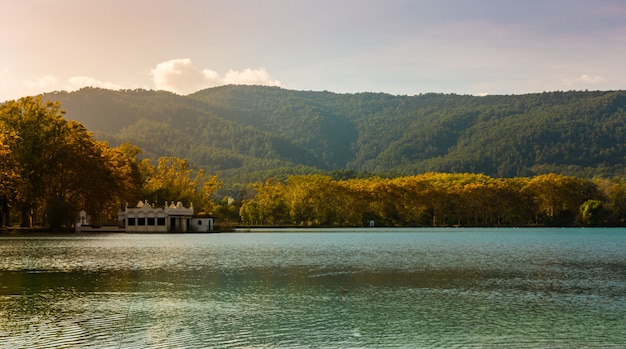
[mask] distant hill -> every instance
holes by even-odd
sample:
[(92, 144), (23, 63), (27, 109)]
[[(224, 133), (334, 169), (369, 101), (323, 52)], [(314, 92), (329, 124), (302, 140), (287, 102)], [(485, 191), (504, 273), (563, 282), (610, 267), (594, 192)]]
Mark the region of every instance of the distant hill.
[(296, 91), (272, 87), (250, 86), (224, 86), (205, 90), (186, 96), (160, 91), (135, 90), (117, 91), (87, 88), (74, 92), (58, 92), (47, 94), (43, 98), (61, 101), (67, 118), (81, 122), (99, 138), (114, 144), (126, 141), (139, 145), (148, 157), (171, 155), (182, 157), (213, 174), (219, 172), (229, 187), (240, 187), (249, 182), (286, 174), (334, 172), (344, 174), (410, 175), (429, 171), (482, 173), (496, 177), (530, 176), (550, 172), (589, 178), (595, 176), (623, 176), (625, 172), (626, 146), (626, 91), (577, 91), (482, 97), (448, 94), (426, 94), (415, 96), (400, 96), (378, 93), (339, 94), (328, 92)]

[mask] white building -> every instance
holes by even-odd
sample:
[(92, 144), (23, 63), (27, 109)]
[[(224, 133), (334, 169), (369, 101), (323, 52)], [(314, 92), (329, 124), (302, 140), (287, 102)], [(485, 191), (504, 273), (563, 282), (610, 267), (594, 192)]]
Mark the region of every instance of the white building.
[(192, 204), (189, 208), (184, 207), (182, 203), (172, 204), (159, 208), (146, 202), (140, 201), (135, 208), (126, 207), (124, 211), (119, 214), (120, 225), (124, 226), (126, 232), (155, 232), (159, 233), (174, 232), (213, 232), (213, 218), (207, 217), (200, 217), (194, 216), (194, 209)]

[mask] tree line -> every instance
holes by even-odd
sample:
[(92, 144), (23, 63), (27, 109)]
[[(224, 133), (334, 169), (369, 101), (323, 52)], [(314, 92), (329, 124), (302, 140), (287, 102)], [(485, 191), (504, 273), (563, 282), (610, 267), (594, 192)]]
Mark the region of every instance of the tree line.
[(124, 143), (117, 147), (111, 147), (105, 142), (99, 141), (80, 123), (65, 119), (59, 102), (44, 102), (41, 97), (25, 97), (15, 101), (9, 101), (0, 105), (0, 226), (9, 225), (15, 215), (23, 228), (41, 224), (57, 230), (73, 226), (78, 211), (83, 210), (92, 213), (96, 222), (105, 223), (127, 204), (132, 205), (139, 200), (148, 200), (152, 202), (181, 201), (187, 204), (193, 203), (196, 210), (210, 212), (213, 208), (212, 194), (222, 184), (217, 175), (209, 176), (202, 170), (195, 170), (183, 159), (175, 157), (161, 157), (155, 165), (147, 159), (140, 159), (141, 149), (129, 143)]
[(126, 142), (114, 147), (97, 139), (80, 123), (65, 119), (60, 102), (45, 102), (41, 97), (26, 97), (15, 101), (8, 101), (0, 106), (0, 227), (17, 221), (22, 226), (44, 225), (56, 230), (73, 226), (78, 211), (85, 210), (100, 224), (116, 218), (119, 210), (142, 199), (159, 205), (168, 201), (180, 201), (220, 220), (252, 225), (341, 226), (362, 226), (372, 221), (385, 226), (622, 226), (626, 223), (626, 180), (619, 177), (608, 179), (585, 179), (551, 173), (528, 177), (497, 178), (482, 174), (433, 172), (417, 175), (380, 177), (348, 170), (303, 175), (299, 173), (307, 169), (294, 170), (284, 167), (285, 175), (279, 178), (268, 174), (265, 180), (249, 184), (233, 199), (226, 197), (215, 201), (214, 194), (223, 185), (220, 175), (209, 175), (201, 168), (195, 168), (182, 158), (169, 156), (159, 157), (152, 163), (138, 146)]
[(479, 174), (426, 173), (420, 175), (391, 178), (374, 177), (359, 179), (336, 180), (329, 176), (321, 175), (302, 175), (290, 176), (284, 181), (272, 179), (250, 185), (247, 199), (243, 201), (240, 212), (243, 224), (258, 225), (345, 226), (362, 226), (373, 220), (376, 225), (391, 226), (476, 226), (487, 227), (510, 226), (622, 226), (626, 221), (626, 181), (621, 179), (607, 180), (588, 180), (556, 174), (546, 174), (533, 177), (495, 178)]

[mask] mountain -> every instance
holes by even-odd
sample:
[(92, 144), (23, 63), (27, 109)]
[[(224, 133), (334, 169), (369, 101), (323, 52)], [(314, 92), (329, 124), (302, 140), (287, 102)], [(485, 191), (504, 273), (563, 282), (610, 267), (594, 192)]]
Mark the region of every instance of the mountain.
[(46, 94), (44, 99), (61, 101), (67, 118), (81, 122), (98, 137), (115, 145), (126, 140), (140, 146), (148, 158), (170, 155), (182, 157), (212, 173), (218, 173), (229, 186), (240, 187), (249, 182), (289, 174), (330, 172), (387, 175), (409, 175), (431, 171), (483, 173), (495, 177), (530, 176), (550, 172), (581, 177), (624, 175), (626, 154), (626, 91), (577, 91), (479, 97), (453, 94), (424, 94), (413, 96), (398, 96), (381, 93), (338, 94), (326, 91), (296, 91), (273, 87), (249, 86), (222, 86), (183, 96), (161, 91), (135, 90), (115, 91), (88, 87), (75, 92), (58, 92)]

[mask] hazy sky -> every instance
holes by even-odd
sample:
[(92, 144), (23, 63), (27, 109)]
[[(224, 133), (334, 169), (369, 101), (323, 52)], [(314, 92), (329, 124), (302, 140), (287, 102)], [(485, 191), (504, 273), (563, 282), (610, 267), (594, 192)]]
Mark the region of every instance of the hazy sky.
[(385, 92), (393, 94), (414, 94), (432, 92), (467, 94), (515, 94), (559, 90), (605, 90), (626, 88), (626, 1), (618, 0), (244, 0), (0, 0), (3, 16), (0, 22), (0, 101), (56, 90), (73, 90), (85, 86), (160, 89), (186, 94), (205, 88), (225, 84), (265, 84), (300, 90), (327, 90), (335, 92)]

